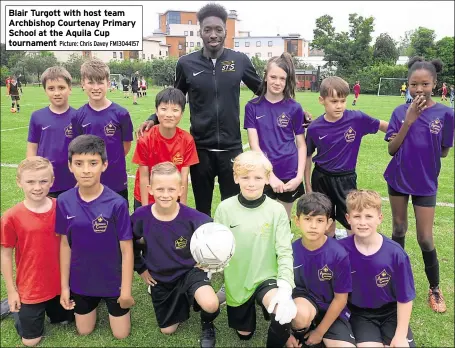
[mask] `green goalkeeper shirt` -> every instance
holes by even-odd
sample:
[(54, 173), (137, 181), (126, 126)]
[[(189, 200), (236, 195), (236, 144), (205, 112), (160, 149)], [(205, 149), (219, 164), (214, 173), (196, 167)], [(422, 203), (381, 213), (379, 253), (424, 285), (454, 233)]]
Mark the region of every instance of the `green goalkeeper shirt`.
[(214, 221), (225, 225), (233, 232), (236, 243), (235, 253), (224, 272), (227, 305), (234, 307), (244, 304), (253, 294), (258, 286), (267, 279), (281, 279), (286, 281), (294, 288), (292, 245), (291, 241), (292, 237), (287, 213), (281, 204), (267, 197), (262, 204), (254, 208), (246, 207), (239, 202), (239, 196), (235, 196), (221, 202), (215, 213)]

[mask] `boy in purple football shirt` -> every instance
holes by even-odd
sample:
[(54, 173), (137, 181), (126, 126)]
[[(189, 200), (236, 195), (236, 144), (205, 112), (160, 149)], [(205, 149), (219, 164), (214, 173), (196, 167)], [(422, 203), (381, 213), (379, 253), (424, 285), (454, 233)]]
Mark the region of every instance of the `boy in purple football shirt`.
[(101, 183), (122, 196), (128, 201), (128, 187), (125, 157), (129, 152), (133, 138), (133, 126), (129, 112), (121, 106), (107, 99), (106, 94), (108, 89), (110, 72), (108, 66), (100, 60), (95, 58), (84, 63), (81, 67), (81, 79), (84, 90), (88, 96), (89, 102), (78, 109), (76, 114), (72, 121), (74, 136), (85, 134), (91, 134), (99, 136), (105, 141), (109, 165), (101, 177)]
[(48, 196), (56, 198), (63, 192), (75, 186), (76, 182), (68, 167), (67, 155), (68, 153), (68, 146), (73, 137), (73, 132), (71, 120), (76, 111), (75, 109), (69, 106), (68, 99), (71, 92), (71, 76), (67, 70), (60, 66), (54, 66), (45, 70), (41, 77), (41, 82), (46, 94), (49, 99), (50, 105), (42, 109), (33, 112), (30, 119), (26, 157), (39, 156), (45, 157), (52, 163), (55, 177), (54, 183), (49, 192)]
[(397, 243), (377, 232), (377, 230), (383, 219), (381, 208), (382, 201), (380, 196), (377, 192), (369, 190), (353, 190), (348, 195), (346, 201), (348, 211), (347, 218), (352, 227), (353, 235), (339, 241), (349, 254), (351, 267), (352, 287), (352, 292), (348, 300), (348, 307), (351, 312), (350, 321), (358, 347), (416, 347), (409, 324), (412, 310), (413, 301), (416, 296), (412, 271), (408, 255)]
[(331, 214), (332, 205), (328, 197), (321, 193), (313, 192), (302, 196), (297, 203), (295, 222), (302, 233), (302, 238), (297, 240), (293, 244), (295, 288), (293, 292), (293, 297), (297, 307), (297, 315), (292, 322), (293, 330), (292, 335), (288, 341), (288, 345), (296, 346), (300, 343), (307, 345), (318, 345), (323, 341), (325, 347), (355, 347), (355, 341), (352, 329), (349, 321), (350, 313), (346, 307), (348, 296), (352, 289), (350, 261), (347, 252), (332, 238), (328, 238), (325, 233), (332, 223)]
[(264, 193), (271, 198), (279, 201), (285, 208), (290, 220), (293, 202), (304, 194), (303, 177), (306, 158), (306, 147), (304, 135), (304, 112), (300, 104), (294, 100), (295, 96), (295, 70), (290, 53), (284, 53), (279, 57), (273, 57), (268, 61), (264, 78), (258, 93), (259, 97), (248, 102), (245, 107), (245, 114), (244, 127), (248, 132), (249, 145), (252, 150), (263, 152), (273, 165), (273, 170), (270, 175), (269, 184), (264, 188)]
[[(348, 83), (339, 77), (333, 76), (324, 79), (321, 84), (319, 102), (325, 109), (325, 113), (310, 124), (306, 133), (307, 156), (305, 171), (305, 184), (307, 192), (321, 192), (328, 196), (333, 206), (331, 217), (334, 221), (328, 231), (328, 236), (334, 236), (336, 224), (335, 219), (339, 222), (349, 231), (350, 227), (345, 217), (346, 211), (346, 195), (352, 190), (357, 188), (357, 175), (355, 170), (362, 137), (368, 134), (375, 134), (379, 130), (386, 132), (388, 123), (371, 117), (360, 111), (346, 110), (346, 99), (350, 91)], [(315, 162), (315, 168), (311, 174), (311, 161)], [(312, 158), (315, 149), (318, 153)]]
[(56, 223), (56, 232), (61, 235), (60, 255), (61, 287), (60, 303), (66, 310), (74, 309), (77, 329), (80, 335), (88, 335), (94, 330), (96, 322), (96, 309), (101, 299), (106, 303), (109, 314), (109, 320), (113, 335), (119, 340), (129, 336), (131, 326), (129, 308), (135, 304), (131, 294), (134, 260), (131, 223), (128, 210), (128, 205), (124, 198), (100, 182), (100, 177), (108, 165), (104, 141), (95, 135), (80, 135), (69, 144), (68, 155), (69, 166), (79, 186), (62, 193), (57, 200)]
[(408, 223), (407, 218), (407, 211), (409, 195), (411, 195), (415, 214), (417, 239), (422, 252), (425, 268), (425, 272), (429, 283), (428, 300), (429, 306), (436, 312), (446, 312), (446, 305), (439, 284), (439, 264), (433, 238), (433, 230), (438, 182), (438, 178), (441, 167), (441, 157), (447, 157), (449, 150), (454, 145), (454, 112), (452, 108), (436, 102), (431, 98), (431, 93), (436, 84), (437, 73), (442, 70), (442, 64), (440, 60), (428, 62), (419, 57), (413, 57), (408, 64), (409, 69), (408, 76), (410, 94), (414, 99), (412, 104), (404, 104), (399, 106), (393, 111), (385, 139), (388, 143), (389, 154), (393, 156), (383, 176), (387, 182), (389, 195), (393, 218), (393, 232), (392, 239), (398, 243), (404, 248)]
[(188, 319), (191, 305), (196, 310), (201, 310), (201, 317), (202, 333), (200, 343), (202, 347), (215, 347), (215, 330), (213, 322), (220, 312), (218, 299), (211, 285), (206, 272), (197, 267), (190, 250), (190, 243), (193, 233), (200, 226), (213, 220), (205, 214), (177, 202), (183, 188), (181, 175), (176, 166), (171, 162), (163, 162), (152, 166), (149, 190), (155, 199), (155, 203), (139, 207), (132, 216), (134, 238), (139, 239), (143, 238), (145, 243), (145, 251), (134, 243), (135, 263), (134, 268), (149, 287), (156, 318), (162, 334), (171, 334), (175, 332), (180, 324)]

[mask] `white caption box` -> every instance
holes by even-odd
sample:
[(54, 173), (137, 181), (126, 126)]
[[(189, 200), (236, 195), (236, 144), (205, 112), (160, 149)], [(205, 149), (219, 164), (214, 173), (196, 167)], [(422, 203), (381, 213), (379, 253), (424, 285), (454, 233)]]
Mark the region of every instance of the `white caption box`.
[(88, 5), (15, 5), (5, 7), (5, 18), (6, 50), (68, 51), (88, 50), (93, 51), (117, 51), (126, 50), (141, 51), (143, 34), (143, 7), (139, 5), (120, 5), (116, 6)]

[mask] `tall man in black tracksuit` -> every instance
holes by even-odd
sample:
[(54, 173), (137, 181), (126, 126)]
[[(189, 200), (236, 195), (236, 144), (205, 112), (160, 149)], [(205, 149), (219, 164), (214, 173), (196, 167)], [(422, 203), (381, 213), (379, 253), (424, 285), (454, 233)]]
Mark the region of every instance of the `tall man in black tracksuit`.
[[(201, 8), (197, 15), (200, 26), (200, 35), (203, 41), (203, 49), (183, 56), (177, 61), (175, 87), (189, 96), (190, 119), (191, 125), (190, 132), (194, 138), (200, 163), (190, 167), (191, 181), (197, 210), (210, 216), (215, 177), (217, 176), (222, 200), (226, 199), (239, 193), (239, 186), (235, 184), (233, 177), (232, 160), (242, 152), (242, 145), (240, 129), (240, 108), (239, 101), (241, 80), (255, 94), (261, 83), (261, 79), (257, 74), (250, 60), (245, 54), (225, 48), (227, 11), (221, 5), (209, 4)], [(152, 115), (148, 120), (158, 123), (156, 115)], [(151, 127), (152, 123), (148, 122), (147, 127)]]

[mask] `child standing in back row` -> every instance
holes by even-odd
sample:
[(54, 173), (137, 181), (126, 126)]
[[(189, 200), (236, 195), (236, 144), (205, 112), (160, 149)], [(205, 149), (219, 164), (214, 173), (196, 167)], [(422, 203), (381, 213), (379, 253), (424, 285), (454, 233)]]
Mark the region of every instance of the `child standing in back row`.
[(259, 97), (248, 102), (245, 107), (245, 115), (244, 128), (247, 129), (250, 149), (263, 152), (273, 165), (273, 170), (270, 174), (270, 184), (265, 187), (264, 193), (271, 198), (279, 201), (285, 208), (290, 220), (293, 202), (304, 194), (303, 178), (306, 156), (306, 147), (304, 135), (304, 113), (300, 104), (294, 100), (295, 96), (295, 71), (291, 56), (287, 53), (283, 53), (280, 57), (273, 57), (268, 61), (265, 74), (258, 93)]
[(446, 312), (446, 306), (442, 293), (439, 287), (439, 264), (433, 239), (433, 230), (438, 182), (438, 178), (441, 167), (441, 157), (447, 157), (448, 153), (454, 142), (454, 111), (449, 107), (436, 102), (431, 98), (431, 94), (436, 84), (437, 73), (442, 70), (442, 64), (440, 60), (426, 61), (419, 57), (413, 57), (408, 64), (408, 77), (410, 93), (414, 99), (412, 104), (404, 104), (399, 106), (393, 111), (385, 139), (388, 143), (389, 154), (393, 156), (383, 176), (387, 182), (393, 220), (393, 232), (392, 239), (405, 248), (405, 235), (408, 227), (407, 214), (408, 201), (411, 194), (416, 222), (416, 231), (425, 266), (425, 272), (429, 283), (428, 302), (431, 308), (436, 312)]
[[(355, 170), (362, 137), (368, 134), (375, 134), (379, 130), (386, 132), (388, 123), (371, 117), (360, 111), (346, 110), (346, 99), (349, 93), (349, 84), (339, 77), (333, 76), (323, 80), (321, 84), (319, 102), (325, 107), (325, 113), (310, 124), (307, 131), (306, 141), (307, 147), (307, 158), (305, 172), (305, 185), (308, 191), (322, 192), (330, 198), (333, 206), (331, 218), (338, 221), (349, 231), (350, 227), (346, 219), (346, 197), (349, 192), (357, 187), (357, 175)], [(315, 167), (311, 175), (311, 166), (312, 154), (317, 149), (317, 154), (313, 159)], [(335, 221), (329, 229), (328, 235), (333, 236), (335, 232)]]

